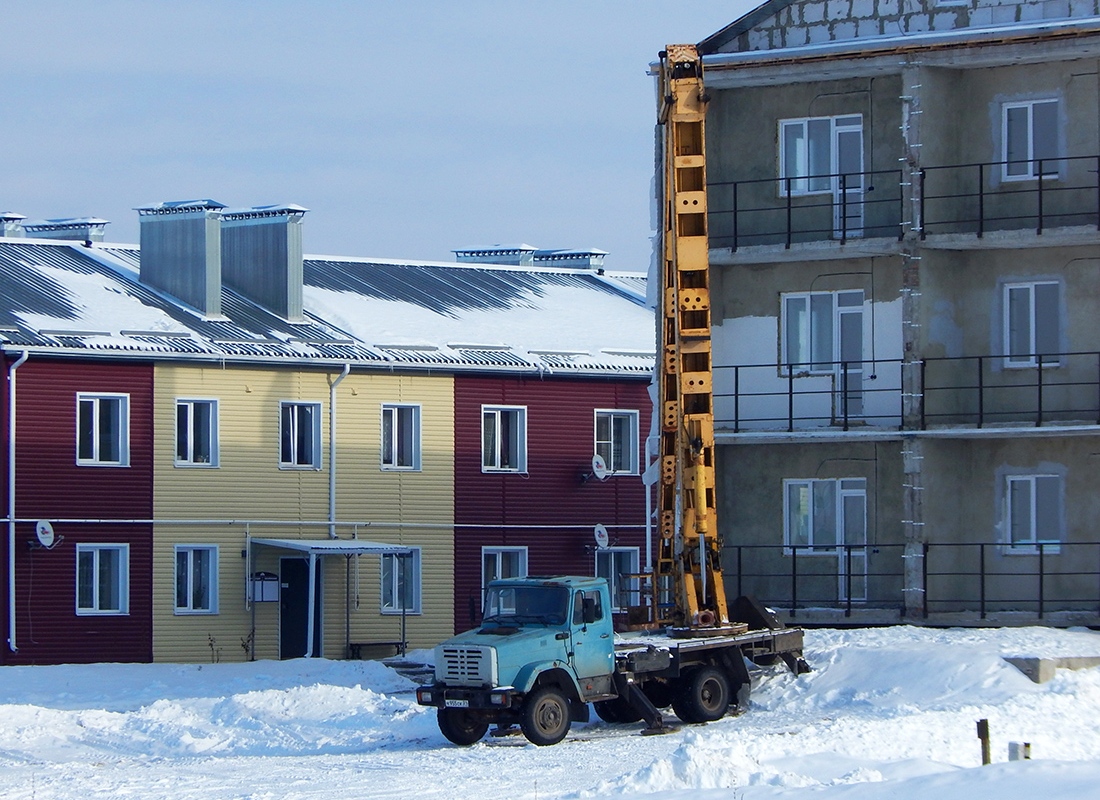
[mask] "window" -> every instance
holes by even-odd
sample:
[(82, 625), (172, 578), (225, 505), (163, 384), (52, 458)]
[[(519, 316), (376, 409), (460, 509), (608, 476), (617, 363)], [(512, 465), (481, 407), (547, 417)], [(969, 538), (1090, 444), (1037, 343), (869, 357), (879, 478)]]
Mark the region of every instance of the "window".
[(638, 473), (638, 412), (632, 411), (595, 410), (595, 452), (602, 457), (611, 473), (634, 475)]
[(212, 545), (176, 545), (175, 550), (175, 614), (217, 613), (218, 609), (217, 604), (218, 548)]
[[(841, 186), (837, 176), (843, 173), (845, 190), (862, 190), (863, 155), (862, 118), (859, 114), (839, 117), (823, 117), (779, 120), (780, 166), (780, 178), (789, 179), (790, 193), (796, 195), (837, 192)], [(781, 180), (780, 193), (786, 195), (788, 180)]]
[(632, 576), (639, 572), (639, 552), (637, 548), (609, 548), (596, 550), (596, 576), (604, 578), (608, 581), (613, 612), (624, 612), (628, 606), (640, 605), (638, 594), (638, 581)]
[(406, 613), (419, 614), (421, 610), (420, 548), (413, 548), (409, 554), (383, 553), (381, 557), (381, 610), (385, 613), (401, 613), (403, 609)]
[(175, 465), (180, 466), (200, 466), (213, 467), (218, 465), (218, 404), (216, 400), (198, 400), (176, 399), (176, 444)]
[(482, 586), (487, 588), (489, 581), (506, 578), (517, 578), (526, 577), (528, 547), (482, 547)]
[(128, 395), (122, 394), (101, 395), (77, 394), (77, 463), (83, 465), (129, 466), (128, 440), (129, 416)]
[(1002, 151), (1004, 163), (1002, 167), (1002, 179), (1007, 181), (1031, 179), (1039, 176), (1039, 160), (1043, 160), (1042, 170), (1044, 178), (1058, 177), (1059, 165), (1057, 161), (1059, 132), (1058, 127), (1059, 104), (1057, 99), (1043, 99), (1023, 102), (1004, 103), (1002, 107)]
[[(1052, 545), (1061, 542), (1063, 529), (1062, 498), (1062, 478), (1053, 474), (1007, 476), (1005, 512), (1008, 546), (1008, 552), (1036, 553), (1038, 544)], [(1045, 553), (1058, 552), (1058, 547), (1043, 547)]]
[(280, 466), (287, 468), (303, 468), (320, 469), (321, 464), (320, 429), (321, 405), (316, 403), (282, 402), (280, 410)]
[(832, 554), (838, 553), (838, 545), (866, 546), (866, 479), (789, 479), (784, 481), (784, 544), (789, 555), (791, 547), (799, 547), (801, 552), (822, 552)]
[(482, 465), (483, 471), (501, 471), (526, 472), (527, 467), (526, 450), (526, 407), (498, 407), (482, 406), (482, 446), (483, 456)]
[(416, 405), (404, 405), (388, 404), (382, 406), (381, 431), (381, 468), (387, 470), (420, 470), (420, 407)]
[(591, 590), (587, 591), (577, 591), (574, 596), (573, 613), (573, 619), (572, 621), (574, 625), (584, 625), (584, 602), (588, 600), (592, 601), (594, 608), (594, 621), (602, 620), (604, 616), (602, 605), (601, 593), (596, 590)]
[(1004, 288), (1004, 323), (1005, 367), (1029, 367), (1037, 365), (1039, 355), (1043, 356), (1043, 365), (1057, 366), (1060, 362), (1060, 286), (1057, 282), (1007, 283)]
[(77, 544), (76, 611), (77, 615), (128, 615), (128, 564), (129, 546), (124, 544)]

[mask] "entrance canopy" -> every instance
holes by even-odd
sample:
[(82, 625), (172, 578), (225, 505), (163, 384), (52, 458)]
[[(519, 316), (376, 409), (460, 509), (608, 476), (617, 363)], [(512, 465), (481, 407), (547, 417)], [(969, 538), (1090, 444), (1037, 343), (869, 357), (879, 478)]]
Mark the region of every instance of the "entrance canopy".
[(336, 539), (318, 540), (253, 538), (249, 539), (252, 544), (272, 547), (301, 552), (313, 556), (338, 555), (385, 554), (389, 553), (406, 554), (413, 552), (412, 548), (400, 545), (375, 542), (357, 539)]

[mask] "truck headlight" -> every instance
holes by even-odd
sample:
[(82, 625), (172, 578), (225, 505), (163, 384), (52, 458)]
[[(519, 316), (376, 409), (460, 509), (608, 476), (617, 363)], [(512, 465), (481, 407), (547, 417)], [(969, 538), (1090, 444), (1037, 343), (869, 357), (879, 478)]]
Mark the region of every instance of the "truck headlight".
[(491, 704), (496, 705), (504, 706), (508, 704), (508, 692), (491, 692), (489, 698)]
[(424, 705), (428, 705), (432, 704), (432, 692), (428, 689), (417, 689), (416, 694), (418, 703)]

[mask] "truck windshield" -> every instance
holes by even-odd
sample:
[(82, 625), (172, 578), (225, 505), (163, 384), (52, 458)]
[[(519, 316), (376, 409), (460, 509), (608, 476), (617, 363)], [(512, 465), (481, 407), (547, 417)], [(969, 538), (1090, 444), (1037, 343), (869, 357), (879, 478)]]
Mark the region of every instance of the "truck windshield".
[(569, 596), (568, 590), (563, 587), (539, 586), (492, 587), (488, 593), (483, 621), (510, 624), (536, 624), (561, 625), (566, 621)]

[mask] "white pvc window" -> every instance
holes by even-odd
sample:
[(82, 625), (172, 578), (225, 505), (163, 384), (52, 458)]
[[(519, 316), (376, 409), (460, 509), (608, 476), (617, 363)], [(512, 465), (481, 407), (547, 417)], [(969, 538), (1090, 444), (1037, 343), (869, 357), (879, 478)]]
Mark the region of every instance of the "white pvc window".
[(176, 545), (175, 550), (175, 602), (174, 609), (176, 614), (213, 614), (218, 612), (218, 547), (213, 545)]
[(129, 611), (129, 544), (76, 544), (77, 567), (76, 572), (76, 614), (81, 615), (127, 615)]
[(482, 587), (487, 587), (490, 581), (499, 579), (512, 578), (521, 578), (527, 575), (528, 547), (482, 547)]
[(419, 548), (414, 548), (408, 554), (386, 553), (381, 554), (381, 609), (383, 613), (398, 613), (421, 614), (421, 554)]
[(218, 400), (176, 399), (176, 437), (175, 466), (184, 466), (217, 467), (219, 462), (218, 445)]
[(387, 404), (382, 406), (381, 415), (381, 467), (385, 470), (402, 470), (415, 471), (421, 469), (420, 418), (420, 405), (398, 404)]
[(506, 407), (482, 406), (482, 468), (484, 472), (494, 471), (527, 472), (527, 431), (525, 407)]
[(800, 553), (820, 553), (835, 554), (842, 545), (861, 546), (866, 545), (866, 479), (786, 479), (784, 483), (784, 544), (787, 549), (798, 547)]
[(821, 117), (779, 120), (779, 158), (780, 194), (786, 194), (789, 177), (791, 195), (799, 195), (837, 192), (839, 188), (838, 175), (845, 175), (844, 187), (849, 191), (861, 189), (863, 165), (862, 118), (859, 114), (834, 117)]
[(125, 394), (92, 394), (78, 393), (77, 398), (77, 419), (76, 434), (77, 464), (96, 466), (129, 466), (129, 396)]
[[(1008, 475), (1005, 498), (1005, 514), (1009, 553), (1035, 553), (1039, 544), (1056, 545), (1063, 540), (1063, 517), (1062, 480), (1060, 476), (1051, 474)], [(1048, 546), (1043, 548), (1046, 553), (1058, 552), (1058, 547)]]
[(281, 402), (280, 407), (280, 466), (284, 468), (321, 469), (321, 405), (317, 403), (291, 402)]
[(639, 452), (638, 430), (639, 426), (637, 411), (595, 410), (595, 452), (602, 457), (610, 473), (634, 475), (638, 474)]
[(849, 370), (861, 368), (863, 355), (863, 313), (864, 295), (862, 290), (851, 291), (794, 293), (782, 295), (782, 363), (784, 374), (789, 366), (795, 373), (832, 374), (841, 369), (843, 362), (848, 362)]
[(1043, 356), (1043, 365), (1056, 366), (1060, 364), (1060, 333), (1061, 329), (1060, 286), (1057, 282), (1013, 283), (1004, 285), (1004, 325), (1005, 367), (1029, 367), (1038, 365), (1038, 356)]
[(1058, 99), (1043, 99), (1020, 102), (1004, 103), (1002, 107), (1002, 150), (1004, 163), (1002, 167), (1002, 179), (1007, 181), (1032, 179), (1040, 176), (1040, 161), (1042, 159), (1042, 178), (1058, 177), (1059, 133), (1058, 127), (1059, 105)]
[(613, 613), (623, 612), (630, 606), (640, 606), (638, 579), (634, 576), (639, 573), (639, 549), (631, 547), (614, 547), (597, 550), (595, 558), (596, 576), (608, 580)]

